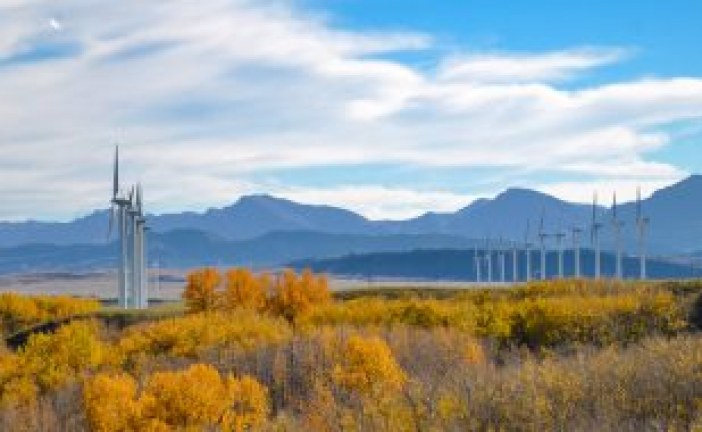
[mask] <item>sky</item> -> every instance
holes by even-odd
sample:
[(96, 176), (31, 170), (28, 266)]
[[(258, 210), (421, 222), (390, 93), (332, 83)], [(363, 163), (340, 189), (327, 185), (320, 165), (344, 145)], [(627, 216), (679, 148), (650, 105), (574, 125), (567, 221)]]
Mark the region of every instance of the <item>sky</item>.
[(0, 10), (0, 220), (67, 220), (109, 206), (114, 145), (120, 143), (124, 182), (142, 182), (148, 211), (158, 213), (226, 206), (246, 194), (265, 193), (306, 203), (342, 206), (374, 219), (408, 218), (430, 211), (455, 211), (479, 197), (492, 197), (508, 187), (532, 188), (571, 201), (587, 202), (595, 190), (605, 196), (616, 190), (621, 199), (633, 199), (639, 185), (645, 195), (702, 170), (702, 32), (699, 28), (702, 6), (699, 0), (554, 1), (430, 0), (122, 0), (114, 3), (88, 0), (2, 0)]

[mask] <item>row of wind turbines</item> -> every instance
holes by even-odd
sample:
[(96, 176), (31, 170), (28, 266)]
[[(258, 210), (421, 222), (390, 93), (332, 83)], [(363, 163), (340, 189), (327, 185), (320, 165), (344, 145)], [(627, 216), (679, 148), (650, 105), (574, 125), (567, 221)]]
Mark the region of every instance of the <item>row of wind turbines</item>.
[(143, 192), (140, 184), (133, 185), (125, 191), (120, 188), (119, 177), (119, 150), (117, 146), (115, 153), (113, 175), (113, 184), (109, 219), (108, 238), (111, 237), (116, 222), (119, 239), (118, 279), (117, 284), (117, 299), (119, 307), (126, 309), (143, 309), (148, 307), (148, 283), (146, 251), (146, 233), (148, 229), (143, 208)]
[[(572, 242), (574, 278), (583, 278), (582, 255), (582, 235), (589, 229), (576, 225), (571, 227), (568, 233), (564, 231), (548, 232), (544, 231), (544, 216), (542, 212), (537, 235), (538, 244), (530, 243), (530, 224), (528, 220), (523, 243), (498, 241), (496, 245), (486, 238), (484, 250), (474, 247), (475, 276), (476, 282), (507, 282), (506, 276), (507, 258), (511, 253), (512, 274), (512, 282), (523, 280), (530, 282), (534, 277), (532, 266), (532, 251), (538, 246), (540, 266), (538, 278), (545, 281), (548, 277), (547, 258), (547, 241), (554, 238), (557, 252), (557, 278), (565, 278), (565, 242), (569, 233)], [(637, 192), (635, 225), (638, 245), (639, 271), (639, 279), (647, 280), (647, 237), (651, 219), (644, 216), (640, 188)], [(622, 232), (626, 222), (618, 216), (617, 196), (614, 192), (609, 224), (611, 224), (616, 257), (614, 279), (624, 279), (623, 261), (624, 257)], [(592, 207), (592, 216), (589, 228), (591, 245), (594, 253), (594, 278), (598, 279), (602, 277), (602, 259), (601, 232), (607, 223), (598, 218), (597, 193), (594, 193)], [(523, 279), (519, 273), (520, 255), (524, 255), (525, 271)]]

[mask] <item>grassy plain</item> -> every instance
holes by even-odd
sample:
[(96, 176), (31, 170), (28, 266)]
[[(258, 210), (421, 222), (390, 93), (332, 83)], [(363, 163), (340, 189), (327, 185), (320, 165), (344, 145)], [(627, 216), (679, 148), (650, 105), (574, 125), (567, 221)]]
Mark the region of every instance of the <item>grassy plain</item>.
[(183, 301), (164, 303), (145, 311), (123, 311), (88, 300), (39, 298), (4, 294), (0, 299), (4, 335), (74, 314), (80, 317), (47, 333), (30, 336), (24, 347), (0, 353), (0, 430), (73, 430), (132, 431), (142, 430), (318, 430), (322, 431), (607, 430), (697, 430), (702, 427), (702, 281), (630, 283), (602, 281), (565, 280), (511, 287), (488, 287), (472, 289), (394, 286), (368, 287), (332, 293), (324, 277), (289, 272), (278, 277), (257, 276), (243, 270), (222, 273), (210, 269), (191, 273), (182, 287)]

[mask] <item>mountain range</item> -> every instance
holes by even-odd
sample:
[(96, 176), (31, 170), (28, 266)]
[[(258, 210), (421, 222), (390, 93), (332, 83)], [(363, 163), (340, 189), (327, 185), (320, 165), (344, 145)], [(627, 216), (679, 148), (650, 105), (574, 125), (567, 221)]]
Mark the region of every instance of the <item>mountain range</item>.
[[(407, 220), (371, 220), (348, 210), (329, 206), (307, 205), (266, 195), (243, 196), (231, 205), (202, 212), (186, 212), (149, 216), (151, 255), (180, 266), (219, 262), (259, 265), (273, 265), (301, 259), (322, 259), (356, 253), (407, 251), (415, 249), (468, 248), (485, 244), (485, 238), (492, 238), (492, 245), (500, 238), (511, 241), (537, 243), (541, 222), (545, 233), (568, 232), (575, 226), (583, 228), (582, 245), (589, 246), (589, 227), (592, 216), (592, 206), (564, 201), (542, 193), (526, 189), (511, 188), (491, 199), (480, 199), (453, 213), (429, 213)], [(57, 266), (72, 264), (71, 258), (84, 257), (80, 262), (107, 263), (114, 259), (114, 248), (107, 239), (108, 210), (98, 210), (87, 216), (68, 222), (0, 222), (0, 269), (32, 268), (36, 264), (55, 260)], [(651, 255), (667, 256), (694, 253), (702, 249), (702, 176), (696, 175), (658, 191), (641, 202), (645, 216), (649, 218), (648, 247)], [(624, 222), (623, 241), (629, 253), (636, 253), (635, 217), (637, 204), (631, 202), (618, 205), (618, 217)], [(598, 220), (605, 225), (600, 237), (605, 250), (614, 247), (611, 225), (612, 210), (603, 206), (595, 208)], [(555, 242), (551, 236), (548, 247), (555, 248)], [(572, 243), (568, 236), (566, 246)]]

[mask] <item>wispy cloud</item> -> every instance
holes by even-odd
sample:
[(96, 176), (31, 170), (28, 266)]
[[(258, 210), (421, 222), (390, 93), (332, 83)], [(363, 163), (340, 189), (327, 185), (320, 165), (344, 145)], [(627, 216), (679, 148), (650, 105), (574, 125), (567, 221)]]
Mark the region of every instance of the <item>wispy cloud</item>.
[[(363, 32), (336, 28), (320, 15), (304, 11), (288, 1), (215, 0), (204, 2), (178, 0), (166, 2), (69, 0), (49, 5), (45, 2), (15, 0), (0, 7), (0, 179), (1, 218), (68, 217), (105, 204), (108, 189), (110, 155), (114, 140), (123, 142), (128, 177), (144, 181), (154, 211), (228, 204), (239, 194), (256, 191), (277, 192), (252, 181), (250, 175), (260, 170), (311, 166), (389, 163), (435, 167), (509, 167), (530, 185), (539, 186), (543, 183), (527, 174), (547, 172), (568, 176), (587, 176), (581, 184), (587, 187), (598, 179), (656, 184), (674, 181), (686, 174), (675, 167), (647, 159), (652, 151), (671, 144), (669, 135), (651, 130), (674, 121), (702, 117), (702, 78), (632, 80), (576, 90), (559, 88), (559, 82), (625, 59), (630, 52), (616, 48), (571, 48), (549, 53), (454, 54), (439, 61), (433, 70), (420, 70), (387, 55), (395, 52), (432, 50), (442, 42), (422, 33)], [(305, 190), (293, 184), (279, 190), (288, 197), (350, 206), (376, 218), (415, 214), (425, 209), (452, 209), (471, 197), (448, 183), (444, 190), (427, 190), (422, 184), (379, 184), (376, 188), (329, 187), (322, 182)], [(563, 197), (579, 198), (572, 188), (553, 187)], [(25, 53), (42, 54), (41, 47), (55, 47), (39, 61)], [(494, 186), (511, 183), (509, 177)]]

